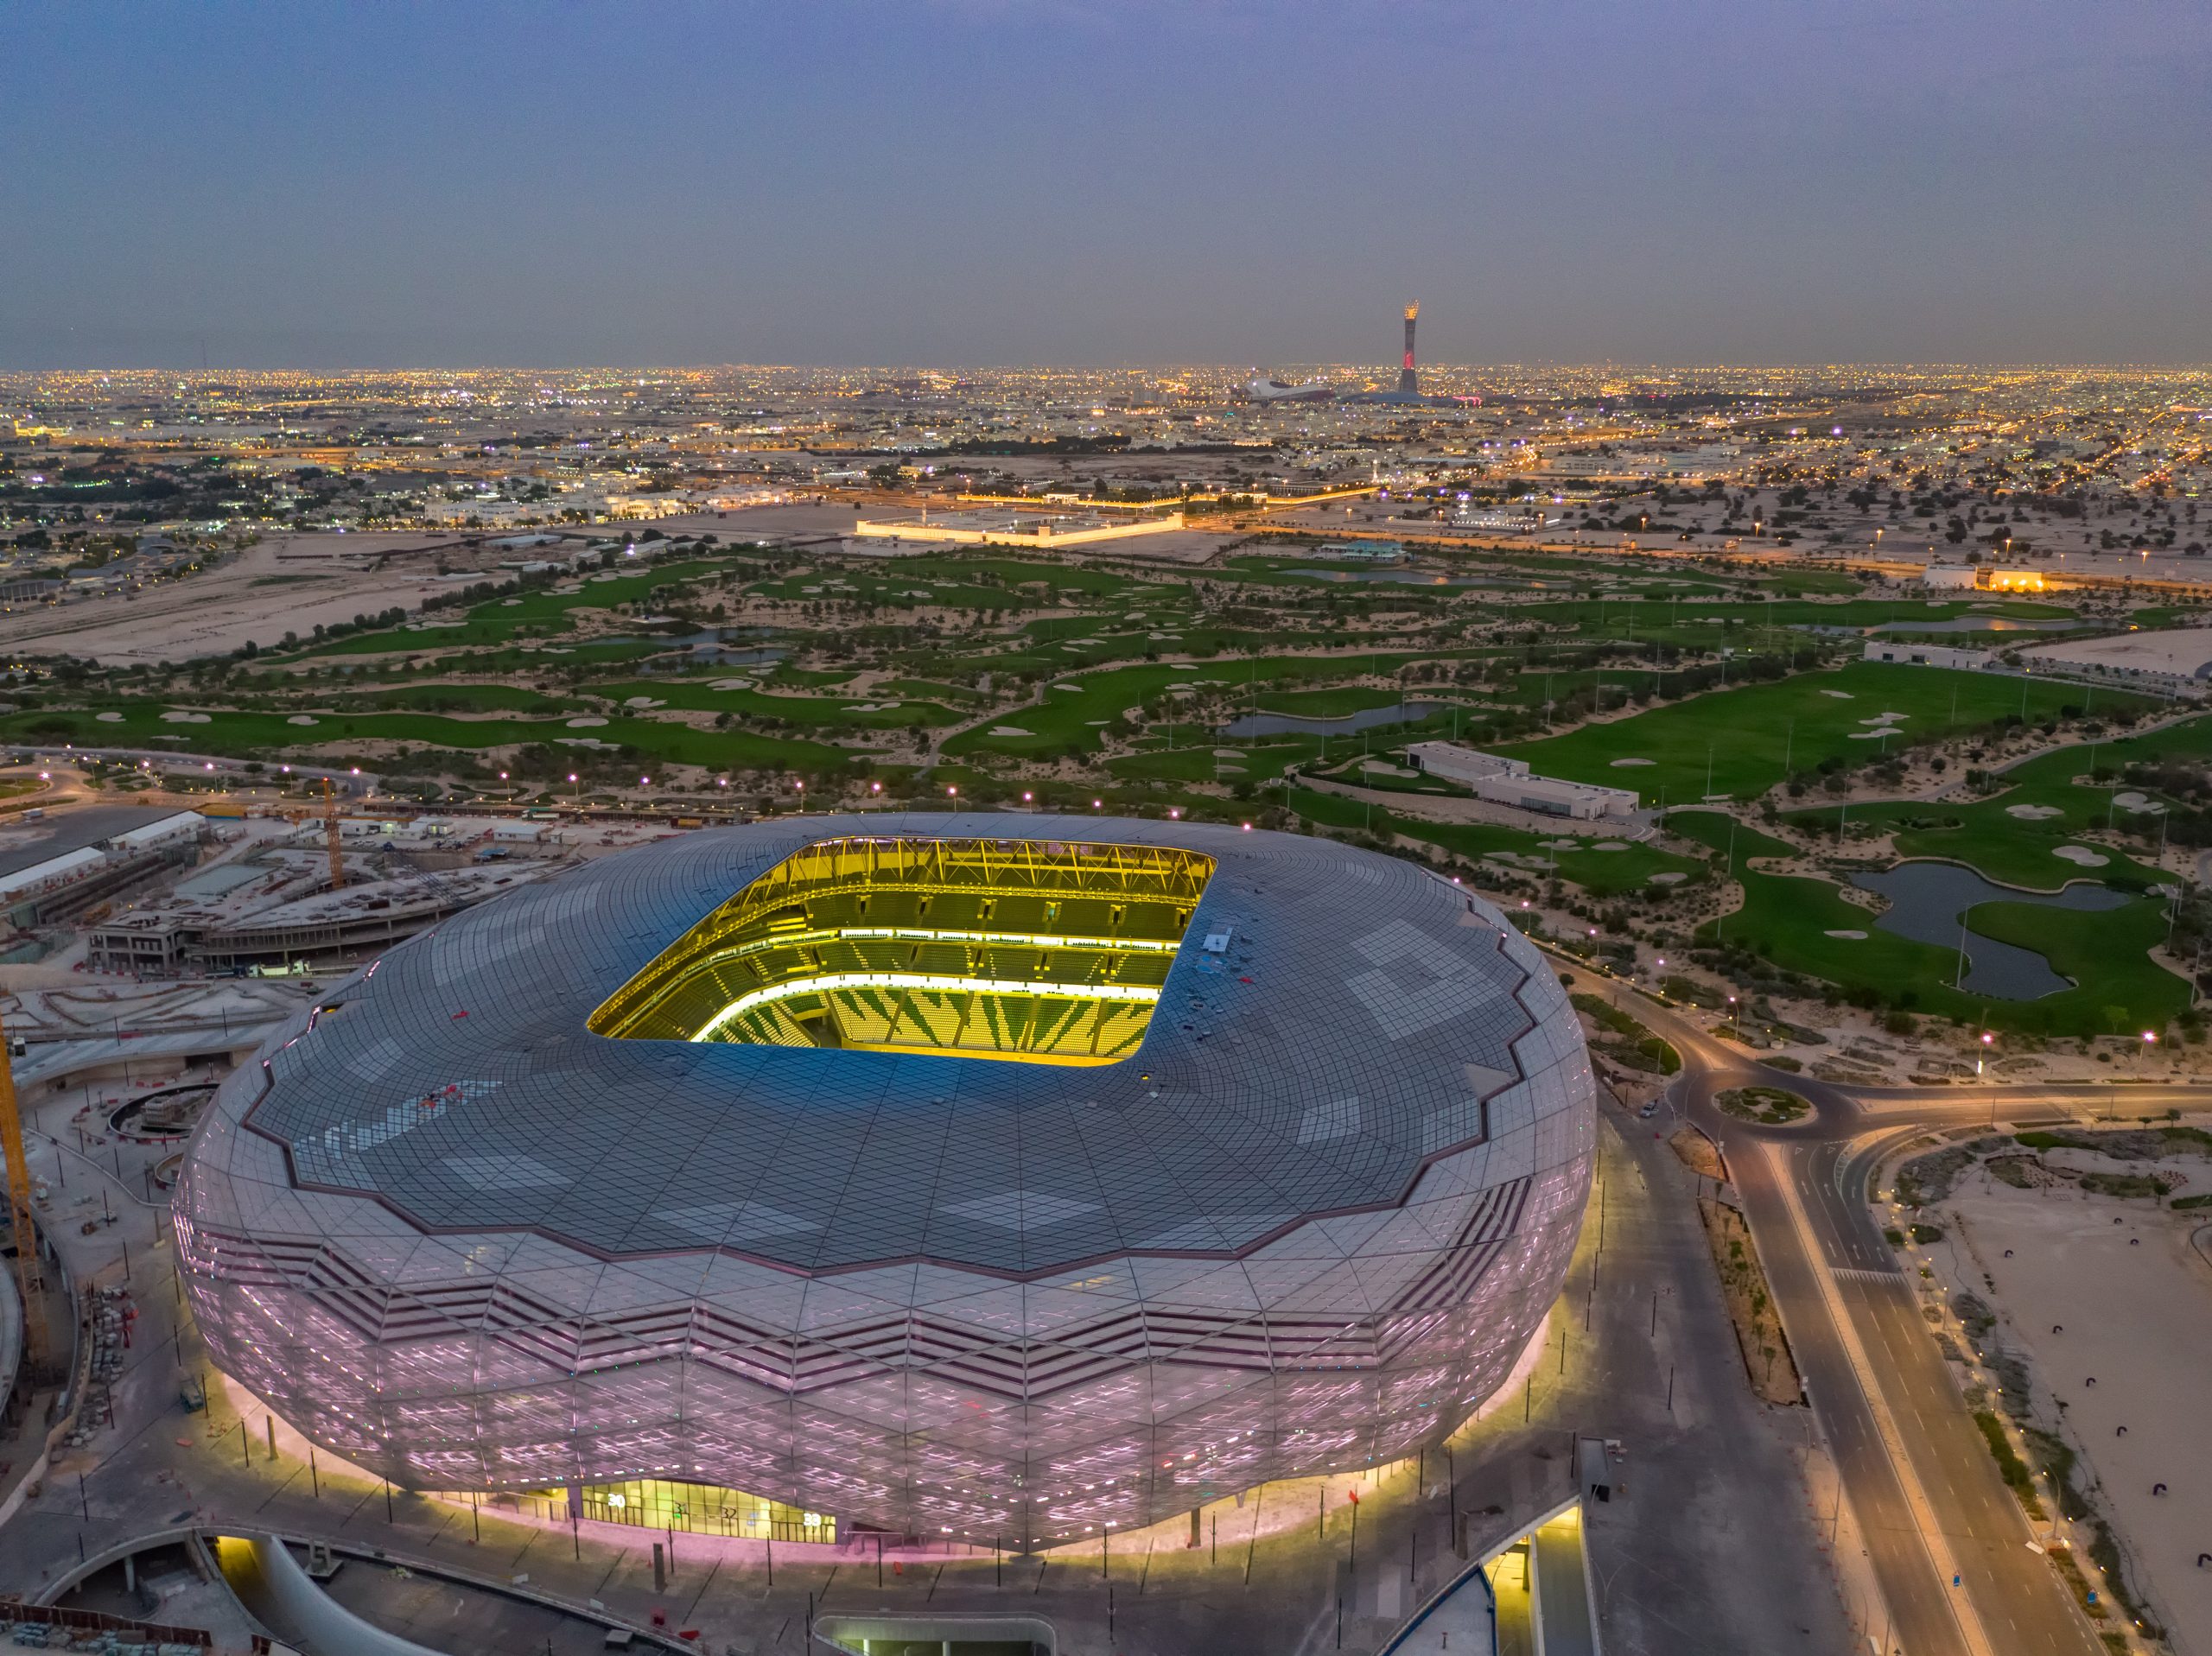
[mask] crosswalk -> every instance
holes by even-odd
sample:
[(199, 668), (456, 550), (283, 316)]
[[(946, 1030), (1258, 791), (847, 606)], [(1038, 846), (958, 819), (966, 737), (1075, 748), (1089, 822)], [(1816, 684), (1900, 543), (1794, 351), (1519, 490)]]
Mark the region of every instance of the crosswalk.
[(1834, 1267), (1831, 1272), (1837, 1279), (1885, 1285), (1902, 1285), (1904, 1281), (1903, 1273), (1894, 1269), (1850, 1267)]

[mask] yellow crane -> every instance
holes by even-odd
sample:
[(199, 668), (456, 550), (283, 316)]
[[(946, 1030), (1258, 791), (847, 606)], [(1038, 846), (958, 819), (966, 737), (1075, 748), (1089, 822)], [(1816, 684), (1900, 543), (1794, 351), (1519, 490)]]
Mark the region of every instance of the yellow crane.
[(30, 1183), (17, 1099), (12, 1075), (12, 1048), (0, 1025), (0, 1140), (3, 1140), (9, 1196), (16, 1247), (16, 1271), (24, 1316), (24, 1360), (26, 1373), (39, 1373), (48, 1361), (48, 1345), (38, 1244)]
[(323, 779), (325, 833), (329, 866), (330, 888), (336, 891), (345, 885), (340, 823), (337, 813), (336, 798), (330, 779), (326, 776)]

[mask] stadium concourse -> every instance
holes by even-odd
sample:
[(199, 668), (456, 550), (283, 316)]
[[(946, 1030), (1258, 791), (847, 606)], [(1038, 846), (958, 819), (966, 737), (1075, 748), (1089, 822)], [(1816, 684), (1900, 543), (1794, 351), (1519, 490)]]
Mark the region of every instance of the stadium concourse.
[(1558, 979), (1491, 906), (1411, 865), (1325, 841), (1172, 822), (918, 815), (775, 821), (641, 847), (474, 910), (389, 953), (283, 1026), (221, 1091), (188, 1158), (175, 1213), (184, 1281), (213, 1358), (311, 1440), (406, 1489), (493, 1492), (580, 1514), (776, 1541), (828, 1540), (851, 1526), (1027, 1549), (1147, 1524), (1274, 1479), (1377, 1466), (1438, 1445), (1510, 1373), (1557, 1294), (1580, 1229), (1594, 1158), (1593, 1076)]

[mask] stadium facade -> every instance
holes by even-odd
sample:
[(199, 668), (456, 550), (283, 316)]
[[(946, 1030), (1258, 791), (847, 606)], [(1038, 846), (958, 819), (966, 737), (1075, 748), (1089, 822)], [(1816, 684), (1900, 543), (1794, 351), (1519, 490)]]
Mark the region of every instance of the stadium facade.
[(849, 1525), (1030, 1546), (1147, 1523), (1265, 1481), (1367, 1466), (1437, 1442), (1504, 1380), (1559, 1292), (1592, 1176), (1593, 1076), (1556, 974), (1491, 906), (1411, 865), (1325, 841), (1184, 823), (1002, 815), (812, 817), (697, 834), (615, 855), (449, 920), (338, 986), (228, 1081), (188, 1152), (175, 1210), (184, 1279), (213, 1360), (320, 1444), (406, 1488), (534, 1494), (586, 1512), (788, 1539), (825, 1539)]

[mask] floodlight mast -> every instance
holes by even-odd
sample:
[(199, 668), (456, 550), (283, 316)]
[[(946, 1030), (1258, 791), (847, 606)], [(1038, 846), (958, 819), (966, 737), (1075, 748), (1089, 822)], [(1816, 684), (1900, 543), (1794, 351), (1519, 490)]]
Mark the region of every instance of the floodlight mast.
[(0, 1143), (4, 1145), (9, 1198), (16, 1246), (16, 1271), (24, 1319), (24, 1347), (27, 1371), (36, 1373), (44, 1367), (49, 1350), (39, 1259), (40, 1250), (18, 1103), (12, 1075), (12, 1045), (0, 1026)]
[(346, 883), (341, 851), (340, 831), (334, 792), (329, 777), (323, 777), (325, 833), (329, 866), (330, 890), (341, 889)]

